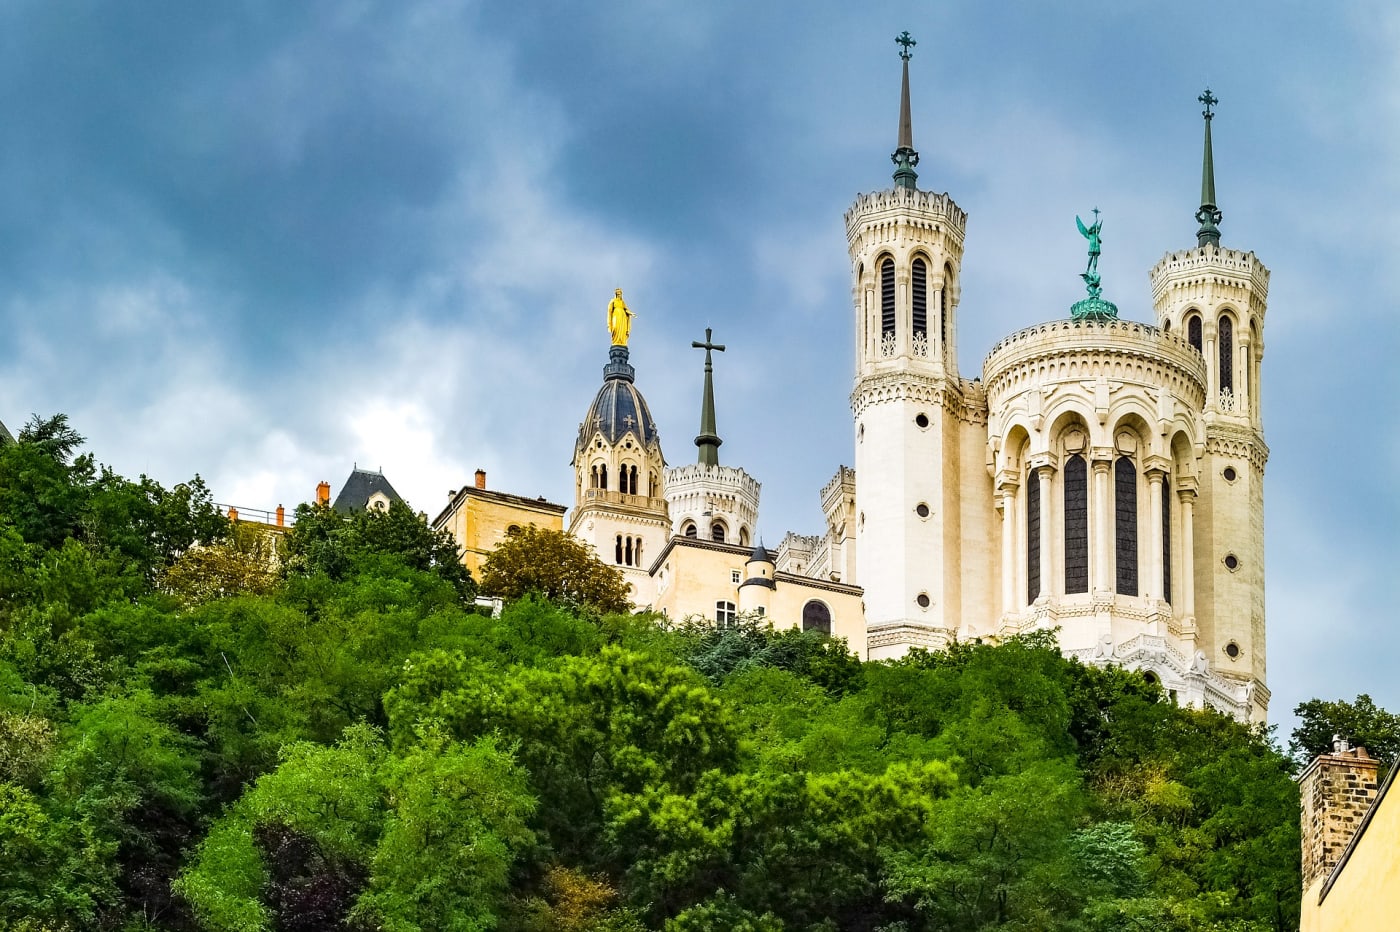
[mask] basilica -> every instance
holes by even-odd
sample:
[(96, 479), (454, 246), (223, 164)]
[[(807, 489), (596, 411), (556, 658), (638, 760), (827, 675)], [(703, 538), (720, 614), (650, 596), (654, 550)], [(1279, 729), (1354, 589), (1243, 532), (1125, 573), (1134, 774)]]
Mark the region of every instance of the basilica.
[(996, 640), (1040, 629), (1054, 630), (1065, 654), (1142, 671), (1182, 704), (1214, 707), (1245, 721), (1266, 719), (1262, 474), (1267, 458), (1258, 399), (1269, 272), (1253, 253), (1221, 246), (1210, 131), (1215, 98), (1206, 90), (1202, 194), (1195, 245), (1167, 253), (1150, 272), (1155, 323), (1119, 320), (1116, 307), (1101, 297), (1096, 269), (1098, 224), (1079, 226), (1091, 244), (1086, 297), (1062, 315), (1003, 337), (970, 377), (958, 369), (958, 312), (966, 214), (949, 195), (919, 189), (910, 109), (909, 40), (906, 33), (893, 187), (857, 196), (845, 216), (854, 302), (855, 370), (850, 398), (854, 469), (841, 465), (819, 493), (825, 528), (811, 534), (788, 533), (772, 551), (756, 539), (760, 483), (740, 467), (720, 464), (710, 353), (724, 349), (707, 335), (705, 386), (695, 462), (669, 467), (627, 346), (631, 317), (620, 290), (607, 310), (611, 343), (601, 385), (580, 424), (573, 451), (575, 494), (566, 527), (628, 578), (637, 608), (728, 623), (743, 613), (840, 636), (863, 658), (895, 658), (914, 648), (937, 650), (957, 641)]

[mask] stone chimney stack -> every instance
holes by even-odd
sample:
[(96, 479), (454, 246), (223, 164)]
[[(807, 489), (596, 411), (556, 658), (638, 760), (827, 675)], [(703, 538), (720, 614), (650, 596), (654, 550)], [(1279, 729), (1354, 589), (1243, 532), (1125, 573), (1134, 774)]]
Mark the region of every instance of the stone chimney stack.
[(323, 481), (318, 484), (316, 492), (316, 501), (318, 505), (327, 506), (330, 504), (330, 483)]
[(475, 487), (479, 489), (486, 489), (486, 472), (482, 469), (475, 470)]
[(1303, 886), (1305, 892), (1331, 873), (1377, 795), (1378, 761), (1370, 757), (1364, 747), (1351, 747), (1345, 739), (1336, 736), (1331, 753), (1319, 755), (1298, 778), (1301, 801), (1301, 818)]

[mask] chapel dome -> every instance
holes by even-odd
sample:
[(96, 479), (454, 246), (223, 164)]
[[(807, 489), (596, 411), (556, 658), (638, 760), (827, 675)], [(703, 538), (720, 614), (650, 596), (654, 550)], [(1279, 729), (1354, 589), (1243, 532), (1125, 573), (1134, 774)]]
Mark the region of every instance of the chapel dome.
[(575, 449), (576, 455), (598, 434), (610, 445), (617, 443), (630, 432), (643, 448), (648, 448), (659, 439), (654, 419), (644, 398), (635, 385), (633, 368), (627, 363), (627, 347), (612, 346), (610, 361), (604, 368), (604, 381), (581, 423)]

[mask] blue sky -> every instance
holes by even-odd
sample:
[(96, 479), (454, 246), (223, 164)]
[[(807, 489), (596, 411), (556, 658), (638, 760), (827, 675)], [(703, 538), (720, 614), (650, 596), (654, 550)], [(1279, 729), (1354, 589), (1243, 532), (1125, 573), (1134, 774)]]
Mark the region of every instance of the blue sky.
[(433, 513), (481, 466), (495, 488), (568, 502), (572, 437), (607, 361), (603, 308), (618, 285), (636, 312), (632, 357), (673, 465), (693, 458), (703, 359), (690, 345), (709, 325), (730, 349), (715, 359), (722, 457), (763, 482), (762, 534), (819, 529), (818, 489), (851, 454), (852, 313), (842, 214), (857, 192), (889, 187), (898, 103), (897, 32), (914, 33), (913, 108), (921, 187), (948, 191), (969, 214), (960, 321), (961, 371), (972, 375), (1001, 334), (1065, 314), (1079, 293), (1084, 250), (1072, 217), (1104, 210), (1104, 289), (1126, 318), (1152, 319), (1146, 272), (1165, 252), (1193, 245), (1199, 187), (1200, 93), (1207, 81), (1221, 100), (1214, 128), (1223, 244), (1256, 252), (1273, 273), (1264, 342), (1269, 669), (1276, 721), (1303, 699), (1365, 692), (1400, 711), (1400, 633), (1390, 587), (1400, 563), (1400, 486), (1387, 473), (1400, 457), (1396, 256), (1400, 249), (1400, 15), (1390, 4), (1241, 3), (1192, 8), (1126, 3), (487, 3), (393, 2), (130, 4), (11, 2), (0, 13), (0, 418), (15, 429), (33, 413), (67, 412), (101, 458), (126, 474), (148, 473), (168, 484), (200, 472), (223, 502), (264, 509), (305, 500), (323, 477), (338, 487), (354, 463), (382, 469), (417, 508)]

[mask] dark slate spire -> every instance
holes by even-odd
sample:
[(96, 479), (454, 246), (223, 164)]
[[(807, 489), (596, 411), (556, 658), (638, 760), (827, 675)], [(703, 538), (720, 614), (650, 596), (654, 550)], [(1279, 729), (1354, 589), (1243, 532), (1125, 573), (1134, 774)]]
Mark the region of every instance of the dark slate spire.
[(1213, 115), (1213, 107), (1218, 101), (1208, 87), (1198, 99), (1204, 105), (1203, 116), (1205, 121), (1201, 205), (1194, 216), (1201, 225), (1198, 230), (1198, 246), (1214, 245), (1218, 247), (1220, 240), (1220, 232), (1217, 225), (1221, 220), (1223, 215), (1216, 205), (1211, 126)]
[(705, 343), (694, 341), (692, 347), (706, 350), (704, 387), (702, 404), (700, 433), (694, 440), (699, 449), (698, 463), (708, 466), (719, 466), (718, 449), (722, 442), (717, 433), (713, 386), (712, 351), (725, 351), (725, 346), (712, 343), (712, 328), (707, 328)]
[(908, 62), (912, 55), (911, 48), (917, 43), (910, 36), (907, 30), (894, 40), (902, 47), (900, 54), (902, 61), (902, 86), (897, 148), (891, 158), (897, 168), (893, 176), (896, 189), (914, 190), (916, 186), (917, 174), (914, 169), (919, 161), (919, 156), (913, 147)]

